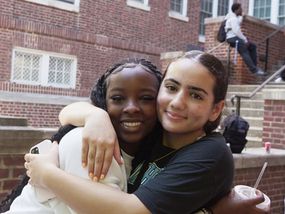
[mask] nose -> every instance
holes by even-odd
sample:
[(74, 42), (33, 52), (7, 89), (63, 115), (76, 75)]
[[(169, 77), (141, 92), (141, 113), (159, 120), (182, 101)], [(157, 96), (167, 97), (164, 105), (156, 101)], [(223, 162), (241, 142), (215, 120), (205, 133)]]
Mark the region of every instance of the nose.
[(126, 113), (136, 113), (140, 111), (140, 108), (137, 102), (133, 100), (128, 100), (125, 106), (123, 111)]
[(186, 99), (185, 95), (183, 91), (179, 91), (181, 92), (174, 94), (172, 99), (170, 103), (170, 106), (175, 109), (178, 110), (183, 110), (186, 106)]

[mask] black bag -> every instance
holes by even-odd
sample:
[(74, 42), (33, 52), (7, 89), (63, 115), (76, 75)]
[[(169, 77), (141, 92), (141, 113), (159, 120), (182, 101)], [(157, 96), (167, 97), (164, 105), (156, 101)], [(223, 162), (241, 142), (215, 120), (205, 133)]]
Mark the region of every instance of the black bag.
[(223, 136), (225, 137), (227, 144), (229, 142), (232, 153), (241, 153), (247, 142), (246, 136), (249, 129), (249, 124), (246, 120), (239, 116), (235, 114), (230, 114), (224, 121), (224, 129)]
[(221, 22), (217, 35), (217, 40), (220, 42), (224, 42), (226, 39), (226, 33), (225, 28), (226, 20), (225, 20)]

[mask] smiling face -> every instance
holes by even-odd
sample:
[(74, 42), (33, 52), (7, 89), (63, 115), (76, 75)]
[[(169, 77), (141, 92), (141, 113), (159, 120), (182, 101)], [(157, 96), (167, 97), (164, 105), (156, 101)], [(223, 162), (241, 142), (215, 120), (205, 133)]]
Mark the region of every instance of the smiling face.
[[(169, 67), (160, 88), (157, 100), (158, 104), (158, 115), (164, 129), (172, 136), (176, 135), (180, 137), (182, 141), (189, 141), (187, 143), (194, 140), (198, 137), (204, 134), (204, 125), (209, 121), (215, 121), (220, 114), (223, 107), (223, 100), (217, 104), (214, 104), (214, 95), (213, 91), (215, 84), (215, 78), (203, 65), (192, 59), (182, 58), (172, 63)], [(177, 143), (177, 137), (174, 143)]]
[[(121, 147), (125, 147), (124, 145), (131, 143), (138, 143), (150, 133), (154, 127), (157, 121), (156, 110), (156, 99), (159, 86), (158, 80), (156, 78), (153, 74), (143, 69), (140, 65), (130, 68), (126, 68), (116, 73), (110, 75), (107, 81), (107, 87), (106, 98), (107, 110), (109, 114), (119, 139)], [(128, 148), (123, 149), (127, 152)]]

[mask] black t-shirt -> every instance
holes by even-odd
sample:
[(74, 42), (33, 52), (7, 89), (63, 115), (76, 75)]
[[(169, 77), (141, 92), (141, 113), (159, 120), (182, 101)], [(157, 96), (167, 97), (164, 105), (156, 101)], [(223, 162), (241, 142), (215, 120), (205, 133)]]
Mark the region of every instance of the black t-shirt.
[(222, 135), (218, 133), (213, 133), (200, 139), (194, 143), (188, 145), (174, 152), (168, 148), (164, 148), (162, 158), (153, 158), (148, 165), (148, 170), (145, 172), (141, 181), (142, 184), (134, 193), (149, 210), (152, 213), (193, 213), (204, 207), (210, 207), (229, 192), (232, 185), (234, 168), (232, 155)]

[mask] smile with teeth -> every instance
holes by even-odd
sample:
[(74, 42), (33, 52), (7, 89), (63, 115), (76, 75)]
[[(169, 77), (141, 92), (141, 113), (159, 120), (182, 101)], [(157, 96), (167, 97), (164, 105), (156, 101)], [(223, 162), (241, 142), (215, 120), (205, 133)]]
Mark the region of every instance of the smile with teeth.
[(131, 128), (138, 127), (141, 125), (141, 122), (122, 122), (123, 126), (127, 128)]

